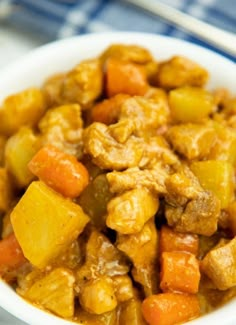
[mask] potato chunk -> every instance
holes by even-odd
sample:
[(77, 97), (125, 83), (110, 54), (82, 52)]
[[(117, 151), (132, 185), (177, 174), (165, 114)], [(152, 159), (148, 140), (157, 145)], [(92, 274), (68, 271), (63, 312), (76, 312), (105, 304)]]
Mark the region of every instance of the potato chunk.
[(29, 289), (25, 294), (26, 298), (35, 303), (40, 305), (45, 308), (64, 318), (72, 317), (74, 313), (74, 293), (73, 288), (74, 282), (74, 278), (73, 274), (69, 270), (62, 268), (57, 268), (47, 275), (40, 279), (35, 282)]
[(171, 91), (169, 97), (170, 108), (173, 119), (177, 122), (197, 122), (202, 120), (208, 116), (208, 115), (214, 111), (215, 107), (213, 95), (207, 91), (203, 89), (192, 87), (183, 87)]
[(21, 126), (25, 125), (30, 126), (34, 126), (38, 121), (43, 114), (46, 108), (45, 101), (42, 93), (39, 89), (35, 88), (31, 88), (23, 91), (10, 96), (6, 98), (0, 111), (0, 118), (1, 122), (0, 127), (0, 133), (8, 136), (11, 135), (18, 130)]
[(196, 176), (199, 180), (203, 188), (207, 190), (210, 190), (217, 196), (221, 203), (221, 208), (225, 209), (234, 198), (234, 173), (233, 168), (231, 164), (225, 161), (209, 160), (203, 161), (195, 162), (191, 164), (191, 169)]
[(40, 144), (39, 138), (34, 135), (33, 131), (29, 128), (23, 127), (15, 134), (9, 138), (6, 144), (5, 151), (5, 160), (7, 168), (13, 177), (18, 187), (26, 187), (34, 179), (34, 175), (30, 171), (27, 166), (29, 162), (33, 157), (39, 148)]
[(40, 181), (35, 181), (29, 186), (27, 190), (13, 210), (11, 214), (11, 220), (15, 234), (26, 257), (34, 266), (42, 268), (49, 264), (73, 242), (83, 230), (85, 226), (88, 222), (89, 218), (83, 211), (80, 206), (67, 199), (64, 198)]
[(203, 271), (213, 282), (216, 287), (221, 290), (225, 290), (234, 286), (236, 286), (236, 237), (230, 241), (226, 244), (222, 246), (218, 246), (210, 251), (204, 258), (202, 262), (201, 267)]
[(157, 211), (159, 206), (159, 202), (157, 198), (144, 188), (138, 188), (126, 192), (114, 198), (109, 202), (107, 206), (108, 214), (106, 222), (107, 226), (123, 234), (132, 234), (141, 231), (144, 225), (150, 218), (154, 216)]

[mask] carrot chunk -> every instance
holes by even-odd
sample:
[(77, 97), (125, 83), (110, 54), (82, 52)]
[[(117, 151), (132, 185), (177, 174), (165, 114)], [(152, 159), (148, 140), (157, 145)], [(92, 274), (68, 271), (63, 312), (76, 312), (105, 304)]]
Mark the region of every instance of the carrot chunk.
[(163, 252), (161, 259), (161, 280), (160, 285), (161, 289), (165, 292), (172, 291), (178, 291), (186, 293), (197, 293), (199, 285), (200, 278), (199, 263), (195, 256), (193, 254), (185, 252)]
[(144, 95), (148, 89), (148, 85), (145, 70), (142, 66), (132, 63), (123, 61), (116, 59), (109, 59), (107, 63), (106, 82), (106, 86), (108, 97), (114, 96), (115, 95), (121, 93), (132, 95)]
[(167, 226), (162, 226), (160, 233), (160, 250), (162, 254), (162, 252), (181, 251), (185, 251), (191, 253), (195, 255), (198, 253), (199, 241), (199, 239), (197, 235), (184, 233), (177, 232)]
[(30, 171), (49, 186), (66, 197), (74, 198), (80, 195), (84, 188), (88, 185), (89, 179), (89, 175), (87, 170), (83, 164), (78, 161), (74, 156), (67, 154), (61, 151), (55, 147), (51, 145), (47, 145), (40, 149), (28, 164)]
[(1, 275), (8, 271), (13, 270), (19, 267), (26, 262), (26, 260), (24, 256), (21, 248), (14, 234), (15, 233), (12, 233), (0, 241), (0, 275)]
[(183, 294), (173, 293), (160, 293), (162, 294), (152, 295), (145, 299), (142, 304), (142, 312), (144, 317), (148, 324), (153, 325), (172, 325), (188, 321), (199, 316), (200, 314), (200, 309), (198, 299), (196, 295)]
[(91, 119), (94, 123), (94, 121), (103, 123), (109, 125), (113, 123), (117, 122), (118, 119), (120, 114), (121, 107), (124, 101), (130, 97), (129, 95), (123, 94), (119, 94), (107, 99), (103, 100), (103, 101), (98, 103), (93, 107), (91, 115)]

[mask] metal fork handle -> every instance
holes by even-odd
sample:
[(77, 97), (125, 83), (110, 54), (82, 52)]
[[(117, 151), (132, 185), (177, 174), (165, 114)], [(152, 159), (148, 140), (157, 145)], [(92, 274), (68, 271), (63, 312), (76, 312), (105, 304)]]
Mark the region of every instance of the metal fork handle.
[(221, 49), (227, 52), (232, 55), (236, 58), (236, 35), (230, 32), (225, 31), (221, 29), (199, 20), (167, 5), (163, 4), (158, 1), (152, 0), (122, 0), (127, 3), (134, 5), (143, 9), (150, 13), (155, 14), (177, 25), (194, 34), (200, 38)]

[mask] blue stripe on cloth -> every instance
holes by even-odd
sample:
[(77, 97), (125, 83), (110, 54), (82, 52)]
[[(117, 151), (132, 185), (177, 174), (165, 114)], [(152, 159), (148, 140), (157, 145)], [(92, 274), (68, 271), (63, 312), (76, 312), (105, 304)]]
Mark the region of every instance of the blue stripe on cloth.
[[(208, 45), (208, 44), (174, 26), (162, 19), (149, 14), (142, 10), (118, 0), (7, 0), (18, 6), (5, 21), (5, 23), (12, 24), (26, 31), (30, 31), (39, 37), (44, 38), (45, 42), (51, 41), (60, 38), (91, 32), (98, 32), (102, 30), (117, 30), (138, 31), (154, 33), (173, 36), (194, 42), (215, 50), (231, 59), (235, 60), (232, 56)], [(155, 0), (161, 1), (171, 6), (198, 18), (208, 22), (221, 28), (236, 33), (236, 9), (235, 4), (236, 0)]]

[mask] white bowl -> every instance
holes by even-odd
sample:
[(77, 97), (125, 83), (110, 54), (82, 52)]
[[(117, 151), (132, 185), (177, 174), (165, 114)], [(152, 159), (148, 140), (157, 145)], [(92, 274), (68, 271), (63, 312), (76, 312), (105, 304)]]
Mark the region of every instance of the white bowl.
[[(0, 102), (8, 95), (15, 92), (30, 86), (39, 86), (49, 76), (54, 73), (70, 69), (72, 67), (82, 59), (94, 57), (102, 52), (110, 43), (123, 43), (138, 44), (147, 47), (157, 59), (166, 59), (176, 54), (184, 55), (193, 60), (199, 63), (209, 71), (211, 77), (207, 88), (222, 87), (226, 87), (236, 95), (236, 65), (231, 61), (219, 55), (201, 47), (176, 39), (151, 34), (127, 32), (118, 32), (116, 33), (93, 34), (75, 37), (60, 41), (55, 42), (37, 49), (32, 52), (8, 67), (2, 70), (0, 74)], [(0, 281), (0, 306), (13, 315), (29, 324), (34, 325), (50, 324), (51, 325), (70, 325), (74, 323), (61, 319), (37, 308), (28, 303), (19, 296), (4, 282)], [(200, 318), (187, 323), (194, 325), (202, 325), (207, 323), (217, 325), (231, 325), (236, 324), (236, 299), (223, 306), (223, 307)]]

